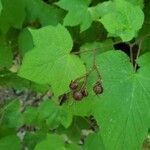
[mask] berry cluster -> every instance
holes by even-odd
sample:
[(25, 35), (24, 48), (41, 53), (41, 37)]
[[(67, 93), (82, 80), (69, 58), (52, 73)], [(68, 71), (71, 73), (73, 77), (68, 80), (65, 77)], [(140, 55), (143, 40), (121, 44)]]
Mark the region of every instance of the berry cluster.
[(88, 96), (88, 93), (86, 88), (84, 87), (80, 88), (79, 85), (80, 84), (76, 81), (71, 81), (70, 85), (69, 86), (73, 94), (73, 98), (77, 101), (81, 101), (83, 98)]
[[(79, 83), (76, 81), (71, 81), (70, 85), (69, 86), (71, 91), (73, 95), (74, 100), (79, 101), (81, 101), (83, 98), (88, 96), (88, 92), (86, 87), (85, 86), (79, 87)], [(103, 88), (101, 83), (102, 82), (98, 81), (94, 84), (93, 89), (94, 93), (97, 95), (101, 94), (103, 92)]]
[[(71, 96), (72, 96), (74, 100), (79, 101), (81, 101), (83, 98), (88, 96), (88, 93), (86, 85), (86, 80), (83, 80), (85, 81), (81, 83), (80, 80), (76, 79), (77, 80), (71, 81), (71, 82), (69, 86), (69, 87), (71, 91), (67, 93), (65, 93), (59, 96), (59, 99), (60, 105), (64, 105), (62, 104), (65, 103), (66, 100)], [(93, 86), (93, 90), (96, 95), (100, 95), (99, 94), (103, 93), (103, 88), (102, 84), (100, 80), (98, 80)]]

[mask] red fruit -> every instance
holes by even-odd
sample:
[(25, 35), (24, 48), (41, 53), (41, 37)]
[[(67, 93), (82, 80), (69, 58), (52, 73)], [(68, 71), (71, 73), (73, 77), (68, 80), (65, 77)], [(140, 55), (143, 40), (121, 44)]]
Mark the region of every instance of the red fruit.
[(78, 87), (78, 83), (75, 81), (71, 81), (70, 85), (69, 86), (71, 90), (76, 90)]
[(103, 88), (102, 85), (98, 84), (95, 84), (93, 88), (94, 93), (97, 95), (102, 93), (103, 92)]
[(73, 98), (78, 101), (82, 100), (83, 96), (83, 94), (79, 91), (75, 91), (73, 94)]

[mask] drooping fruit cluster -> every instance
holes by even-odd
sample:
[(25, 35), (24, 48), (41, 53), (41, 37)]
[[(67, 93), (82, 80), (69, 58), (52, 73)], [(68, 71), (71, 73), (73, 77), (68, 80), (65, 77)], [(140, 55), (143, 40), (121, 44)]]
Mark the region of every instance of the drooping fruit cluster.
[(98, 95), (102, 93), (103, 91), (103, 89), (102, 85), (100, 81), (97, 81), (93, 87), (93, 90), (96, 95)]
[[(71, 81), (70, 85), (69, 85), (72, 95), (74, 99), (74, 100), (79, 101), (81, 101), (83, 98), (88, 96), (88, 92), (86, 87), (84, 83), (80, 85), (78, 81), (76, 79), (75, 81)], [(93, 89), (93, 90), (96, 95), (102, 94), (103, 92), (103, 87), (101, 82), (99, 81), (98, 81), (94, 84)]]
[(74, 100), (79, 101), (81, 101), (84, 97), (88, 96), (88, 93), (86, 87), (83, 86), (82, 88), (82, 86), (80, 87), (78, 82), (76, 81), (71, 81), (70, 85), (69, 86), (73, 96)]

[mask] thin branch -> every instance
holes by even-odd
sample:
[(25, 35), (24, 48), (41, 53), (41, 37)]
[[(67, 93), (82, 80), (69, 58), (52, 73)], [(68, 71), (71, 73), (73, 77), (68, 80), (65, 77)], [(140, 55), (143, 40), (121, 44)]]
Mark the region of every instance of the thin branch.
[(80, 91), (84, 89), (85, 88), (87, 83), (87, 79), (89, 75), (90, 74), (87, 74), (84, 79), (84, 81), (80, 89)]
[(92, 69), (91, 69), (87, 72), (85, 72), (87, 73), (82, 76), (75, 79), (75, 81), (76, 81), (80, 80), (89, 76), (89, 74), (94, 70)]
[(146, 38), (150, 36), (150, 33), (147, 34), (139, 38), (133, 43), (130, 44), (131, 48), (132, 47), (136, 44), (140, 43), (140, 41), (142, 41)]
[[(87, 50), (88, 49), (80, 51), (74, 52), (70, 52), (73, 54), (78, 55), (82, 53), (91, 52), (93, 52), (93, 49), (89, 49)], [(112, 44), (106, 44), (108, 45), (104, 47), (106, 48), (112, 45), (118, 44), (123, 41), (115, 41), (117, 42), (113, 42)], [(95, 50), (97, 50), (96, 48)]]
[(93, 49), (93, 68), (96, 72), (98, 76), (98, 80), (99, 78), (101, 81), (101, 76), (99, 70), (99, 69), (96, 63), (96, 49)]
[(72, 54), (78, 55), (79, 54), (88, 52), (92, 52), (92, 50), (81, 50), (83, 51), (72, 52)]
[(133, 50), (132, 52), (133, 48), (132, 50), (133, 46), (131, 45), (129, 45), (130, 49), (130, 59), (132, 64), (134, 65), (133, 54)]
[[(141, 51), (141, 46), (143, 41), (142, 39), (139, 43), (139, 47), (137, 53), (136, 60), (137, 60), (139, 56)], [(134, 69), (136, 72), (137, 67), (137, 63), (135, 63)]]

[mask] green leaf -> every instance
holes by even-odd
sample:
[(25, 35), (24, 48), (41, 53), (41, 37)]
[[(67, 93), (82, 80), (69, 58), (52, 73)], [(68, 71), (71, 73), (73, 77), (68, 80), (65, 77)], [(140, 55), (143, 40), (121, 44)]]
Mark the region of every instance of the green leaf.
[(93, 22), (91, 26), (91, 27), (86, 30), (82, 32), (80, 32), (79, 26), (73, 27), (68, 27), (70, 33), (74, 42), (74, 45), (77, 46), (78, 46), (78, 44), (82, 45), (86, 43), (90, 43), (98, 41), (102, 41), (106, 40), (107, 36), (107, 34), (106, 30), (105, 30), (103, 25), (98, 22)]
[[(85, 98), (81, 101), (79, 102), (74, 102), (71, 104), (69, 105), (71, 106), (68, 106), (73, 115), (80, 116), (89, 116), (93, 114), (93, 108), (95, 107), (96, 103), (96, 101), (92, 98), (89, 96)], [(74, 99), (72, 100), (74, 101)]]
[(19, 35), (19, 36), (18, 40), (20, 53), (22, 54), (23, 57), (25, 53), (30, 50), (34, 47), (32, 36), (28, 29), (24, 29)]
[(1, 121), (2, 125), (4, 125), (8, 127), (9, 128), (16, 128), (21, 126), (22, 124), (22, 116), (20, 111), (21, 107), (20, 109), (20, 102), (18, 100), (14, 100), (10, 102), (5, 106), (3, 106), (5, 107), (1, 109), (0, 114)]
[(37, 124), (38, 112), (38, 108), (35, 108), (30, 106), (28, 107), (27, 108), (23, 113), (23, 123), (27, 125), (36, 125)]
[(4, 87), (8, 87), (6, 88), (10, 87), (17, 88), (24, 88), (22, 87), (27, 86), (28, 88), (29, 84), (27, 81), (28, 80), (23, 80), (23, 78), (19, 78), (16, 74), (11, 72), (7, 70), (2, 70), (4, 71), (0, 71), (0, 85)]
[(64, 150), (84, 150), (81, 148), (82, 147), (76, 144), (73, 143), (71, 144), (66, 145), (66, 149)]
[(102, 17), (107, 14), (114, 10), (114, 5), (112, 1), (105, 1), (107, 2), (99, 3), (94, 9), (95, 13), (98, 15), (97, 17), (98, 19), (98, 16), (101, 16)]
[(144, 23), (141, 30), (140, 30), (139, 34), (137, 38), (137, 40), (141, 38), (142, 39), (144, 40), (142, 40), (141, 51), (143, 53), (149, 51), (150, 51), (150, 34), (149, 30), (150, 26), (150, 18), (149, 20), (150, 16), (150, 10), (149, 12), (150, 5), (150, 1), (145, 1), (144, 13), (145, 15)]
[(59, 123), (60, 119), (60, 111), (56, 104), (53, 104), (55, 103), (49, 100), (48, 100), (44, 102), (43, 102), (38, 109), (38, 121), (41, 122), (46, 121), (47, 126), (49, 126), (51, 128), (55, 128), (59, 126), (60, 122)]
[(90, 134), (85, 141), (85, 143), (83, 147), (84, 147), (84, 150), (91, 150), (95, 149), (96, 150), (98, 148), (100, 150), (105, 150), (105, 149), (102, 138), (101, 137), (100, 133), (93, 133), (95, 134)]
[(114, 10), (109, 12), (100, 19), (101, 23), (102, 23), (109, 33), (111, 35), (115, 37), (119, 37), (124, 41), (129, 41), (134, 37), (135, 37), (137, 32), (142, 26), (144, 19), (144, 15), (140, 7), (139, 6), (135, 6), (128, 2), (124, 0), (115, 0), (114, 3)]
[(64, 15), (64, 12), (62, 10), (55, 7), (51, 5), (49, 5), (40, 0), (26, 0), (26, 4), (27, 16), (27, 22), (32, 22), (37, 20), (42, 26), (51, 25), (57, 25), (60, 21), (61, 23)]
[(38, 119), (41, 120), (45, 119), (48, 126), (52, 127), (50, 128), (55, 128), (60, 125), (60, 123), (65, 127), (67, 128), (71, 123), (72, 121), (72, 113), (69, 109), (59, 106), (58, 106), (51, 101), (45, 101), (39, 108), (38, 110), (39, 114)]
[(64, 19), (64, 25), (67, 26), (73, 26), (80, 25), (81, 32), (82, 31), (83, 31), (89, 28), (92, 22), (95, 18), (96, 17), (92, 15), (96, 15), (94, 13), (94, 11), (92, 7), (88, 7), (91, 1), (92, 0), (75, 0), (69, 1), (71, 0), (61, 0), (55, 4), (57, 4), (57, 5), (65, 10), (69, 11), (68, 12)]
[(25, 79), (18, 76), (17, 75), (16, 73), (13, 73), (7, 70), (2, 70), (4, 71), (0, 71), (0, 85), (6, 88), (12, 88), (20, 90), (24, 90), (28, 88), (32, 89), (35, 93), (36, 92), (44, 93), (50, 89), (50, 87), (49, 86), (44, 84), (45, 85), (41, 84), (37, 84), (33, 82), (29, 82), (31, 81)]
[(71, 125), (73, 116), (72, 110), (71, 112), (70, 108), (64, 106), (60, 107), (62, 106), (59, 107), (60, 111), (60, 115), (59, 113), (60, 121), (60, 123), (66, 128), (67, 128)]
[(4, 125), (5, 126), (1, 125), (0, 126), (0, 139), (6, 137), (4, 136), (8, 136), (14, 134), (15, 134), (16, 131), (14, 129), (10, 128), (8, 128), (8, 127)]
[(46, 133), (43, 131), (37, 131), (35, 132), (27, 132), (24, 137), (23, 144), (23, 145), (29, 149), (29, 150), (33, 150), (37, 144), (38, 143), (42, 141), (42, 140), (46, 138)]
[(139, 5), (142, 9), (144, 6), (144, 0), (125, 0), (133, 4), (134, 5)]
[(149, 24), (150, 22), (150, 18), (149, 20), (150, 14), (149, 8), (150, 6), (150, 1), (149, 0), (145, 0), (144, 15), (145, 13), (145, 24)]
[[(140, 69), (135, 73), (130, 62), (128, 57), (124, 53), (120, 52), (113, 51), (109, 51), (98, 56), (97, 63), (100, 67), (104, 89), (104, 92), (101, 97), (97, 100), (97, 104), (95, 108), (95, 116), (101, 128), (101, 133), (106, 149), (111, 150), (127, 150), (140, 149), (140, 148), (145, 137), (150, 124), (150, 100), (149, 102), (150, 96), (150, 63), (147, 63), (147, 59), (143, 57), (147, 57), (147, 53), (145, 56), (141, 56), (138, 61), (139, 61)], [(143, 61), (144, 58), (146, 61)]]
[(2, 42), (0, 46), (0, 68), (6, 67), (7, 68), (11, 67), (12, 63), (13, 56), (12, 52), (10, 48), (5, 42), (1, 41)]
[(36, 146), (34, 150), (59, 150), (57, 149), (61, 150), (65, 150), (64, 143), (63, 139), (58, 135), (52, 134), (47, 134), (47, 138), (38, 144)]
[(68, 84), (69, 86), (70, 82), (70, 81), (75, 79), (80, 76), (82, 76), (85, 72), (85, 68), (83, 64), (77, 56), (70, 54), (70, 51), (72, 47), (73, 43), (69, 33), (68, 32), (63, 26), (59, 25), (55, 27), (51, 26), (48, 26), (38, 30), (32, 30), (30, 29), (31, 34), (32, 34), (35, 47), (30, 51), (26, 53), (19, 74), (20, 76), (38, 83), (48, 83), (52, 85), (53, 90), (56, 95), (60, 95), (69, 90)]
[(25, 1), (23, 0), (19, 1), (21, 0), (1, 0), (2, 2), (2, 7), (3, 7), (0, 18), (0, 28), (1, 28), (3, 33), (6, 33), (9, 29), (11, 27), (18, 28), (16, 29), (21, 29), (22, 27), (23, 22), (25, 18)]
[(2, 8), (2, 4), (1, 0), (0, 1), (0, 15), (1, 13)]
[[(144, 53), (150, 51), (150, 38), (146, 37), (148, 38), (145, 38), (141, 45), (141, 53)], [(150, 27), (150, 26), (149, 25), (149, 27)], [(148, 28), (147, 27), (147, 29), (148, 29)], [(146, 35), (145, 34), (145, 36), (146, 36)]]
[(150, 56), (150, 52), (148, 52), (142, 55), (142, 56), (137, 59), (137, 61), (139, 65), (139, 66), (144, 67), (148, 68), (147, 67), (147, 65), (150, 65), (150, 58), (149, 60)]
[(19, 138), (15, 135), (9, 135), (11, 136), (7, 136), (0, 139), (0, 149), (3, 150), (20, 150), (21, 148), (21, 146)]
[(100, 42), (86, 43), (80, 47), (81, 54), (80, 55), (82, 59), (85, 63), (85, 64), (88, 69), (92, 67), (93, 66), (92, 62), (93, 64), (93, 57), (90, 56), (93, 55), (93, 50), (96, 50), (96, 53), (99, 54), (113, 49), (113, 44), (112, 40), (105, 40), (107, 41), (102, 42), (104, 43)]
[(32, 107), (28, 107), (24, 113), (23, 112), (24, 123), (30, 125), (37, 125), (42, 126), (40, 125), (46, 124), (44, 125), (50, 128), (55, 128), (59, 126), (61, 124), (66, 128), (70, 127), (69, 126), (72, 122), (72, 111), (66, 107), (64, 106), (59, 106), (55, 104), (52, 100), (47, 100), (43, 102), (42, 102), (40, 106), (37, 108)]
[(75, 116), (73, 119), (73, 121), (71, 125), (67, 128), (65, 128), (61, 126), (58, 128), (57, 129), (56, 133), (61, 135), (65, 134), (69, 139), (69, 140), (75, 143), (78, 143), (80, 141), (82, 134), (82, 130), (84, 129), (88, 129), (90, 127), (90, 123), (83, 117)]
[(81, 49), (81, 53), (82, 55), (82, 51), (89, 51), (93, 52), (93, 49), (97, 49), (95, 50), (99, 53), (105, 52), (109, 50), (112, 50), (113, 48), (113, 41), (108, 39), (109, 40), (103, 41), (105, 42), (100, 42), (86, 43), (85, 44), (81, 46), (80, 51)]
[(69, 144), (65, 144), (65, 143), (64, 139), (60, 136), (56, 134), (47, 134), (47, 138), (36, 145), (36, 146), (34, 150), (82, 150), (82, 148), (76, 144), (73, 143)]

